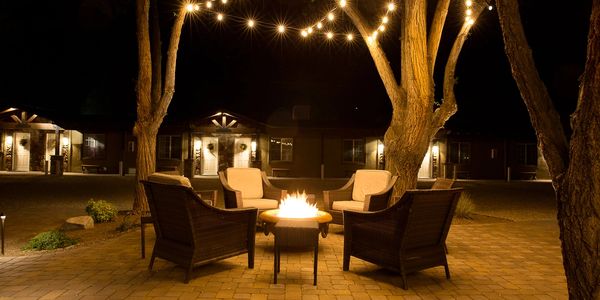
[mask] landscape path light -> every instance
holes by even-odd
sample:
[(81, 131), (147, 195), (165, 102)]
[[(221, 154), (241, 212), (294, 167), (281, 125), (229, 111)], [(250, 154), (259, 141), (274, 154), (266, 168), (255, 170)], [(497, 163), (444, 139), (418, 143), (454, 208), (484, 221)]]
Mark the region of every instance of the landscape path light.
[(1, 223), (0, 227), (1, 241), (1, 254), (4, 255), (5, 251), (5, 230), (4, 228), (6, 216), (5, 217), (4, 213), (0, 213), (0, 217)]

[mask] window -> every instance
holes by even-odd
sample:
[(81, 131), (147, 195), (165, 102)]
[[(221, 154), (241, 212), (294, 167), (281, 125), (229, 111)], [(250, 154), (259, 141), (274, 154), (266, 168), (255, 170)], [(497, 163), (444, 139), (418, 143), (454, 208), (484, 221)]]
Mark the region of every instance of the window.
[(452, 142), (449, 146), (449, 151), (448, 160), (450, 163), (463, 164), (469, 164), (471, 155), (471, 146), (469, 142)]
[(181, 140), (181, 136), (171, 135), (158, 135), (158, 146), (157, 155), (159, 159), (181, 159), (181, 155), (182, 151), (181, 147), (182, 143)]
[(347, 139), (343, 141), (343, 156), (342, 161), (348, 163), (365, 163), (365, 143), (364, 139)]
[(516, 163), (522, 165), (537, 165), (537, 148), (536, 144), (532, 143), (516, 143)]
[(293, 138), (270, 138), (269, 155), (270, 161), (292, 161), (293, 145)]
[(105, 146), (106, 144), (106, 138), (104, 134), (84, 134), (83, 140), (84, 140), (82, 157), (85, 159), (104, 159), (106, 156)]

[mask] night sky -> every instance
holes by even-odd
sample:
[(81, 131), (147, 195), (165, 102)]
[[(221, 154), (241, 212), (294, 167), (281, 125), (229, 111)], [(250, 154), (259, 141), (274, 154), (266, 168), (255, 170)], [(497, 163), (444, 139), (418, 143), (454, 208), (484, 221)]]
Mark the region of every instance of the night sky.
[[(187, 20), (183, 30), (177, 65), (176, 93), (169, 110), (168, 120), (202, 117), (222, 108), (263, 121), (275, 120), (278, 114), (286, 114), (294, 104), (309, 104), (316, 125), (386, 127), (391, 113), (391, 105), (364, 43), (360, 41), (349, 44), (341, 40), (329, 43), (320, 38), (302, 42), (295, 32), (282, 39), (277, 37), (272, 28), (260, 27), (250, 34), (239, 22), (231, 20), (219, 25), (207, 15)], [(25, 108), (56, 120), (75, 124), (82, 120), (93, 121), (106, 120), (128, 129), (135, 118), (135, 83), (137, 68), (134, 0), (68, 0), (64, 1), (4, 1), (0, 3), (0, 107), (15, 106)], [(527, 112), (512, 79), (504, 51), (497, 15), (494, 11), (484, 11), (463, 49), (458, 64), (456, 94), (460, 111), (446, 124), (449, 128), (474, 132), (480, 131), (497, 134), (531, 134)], [(522, 18), (540, 73), (565, 120), (575, 107), (579, 77), (583, 70), (591, 0), (565, 2), (536, 0), (521, 2)], [(274, 23), (278, 20), (284, 20), (297, 27), (304, 26), (334, 1), (316, 0), (230, 0), (228, 12), (238, 16), (254, 15), (258, 20)], [(443, 69), (452, 39), (462, 20), (462, 1), (453, 1), (436, 68), (437, 93), (441, 90)], [(391, 30), (381, 40), (395, 71), (399, 70), (399, 44), (397, 31)], [(175, 1), (161, 1), (163, 36), (168, 34)], [(351, 28), (347, 18), (339, 15), (341, 28)], [(391, 23), (397, 25), (397, 17)]]

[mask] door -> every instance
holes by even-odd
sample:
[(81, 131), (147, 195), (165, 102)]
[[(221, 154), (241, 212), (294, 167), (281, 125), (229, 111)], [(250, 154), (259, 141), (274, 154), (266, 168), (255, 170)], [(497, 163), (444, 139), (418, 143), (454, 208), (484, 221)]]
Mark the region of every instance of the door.
[(29, 171), (30, 157), (30, 133), (15, 132), (15, 138), (13, 143), (15, 148), (15, 166), (14, 171)]
[(234, 167), (238, 168), (248, 168), (250, 165), (250, 158), (251, 148), (250, 146), (251, 142), (251, 138), (247, 137), (243, 137), (241, 138), (235, 138), (234, 147)]
[(219, 140), (215, 137), (202, 137), (202, 175), (217, 175), (218, 169), (218, 146)]

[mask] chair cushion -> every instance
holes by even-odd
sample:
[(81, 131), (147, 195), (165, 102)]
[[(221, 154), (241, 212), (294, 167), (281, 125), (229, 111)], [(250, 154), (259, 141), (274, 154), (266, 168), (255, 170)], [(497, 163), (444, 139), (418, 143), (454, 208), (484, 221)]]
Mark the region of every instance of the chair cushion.
[(332, 205), (332, 209), (341, 211), (346, 210), (363, 211), (364, 205), (364, 201), (356, 201), (351, 200), (347, 201), (334, 201)]
[(241, 191), (243, 199), (248, 198), (253, 198), (255, 199), (263, 197), (262, 178), (260, 169), (256, 168), (228, 168), (226, 171), (228, 185), (232, 188), (236, 190)]
[(278, 208), (279, 203), (277, 200), (269, 199), (259, 199), (253, 198), (255, 199), (244, 199), (242, 200), (244, 209), (245, 208), (250, 207), (254, 207), (260, 209), (274, 209)]
[(386, 170), (356, 170), (355, 178), (352, 195), (352, 200), (359, 201), (365, 201), (365, 195), (378, 193), (384, 190), (387, 186), (392, 176), (390, 172)]
[(186, 177), (178, 175), (171, 175), (160, 173), (154, 173), (148, 176), (148, 181), (156, 183), (175, 185), (179, 185), (188, 187), (192, 188), (192, 186), (190, 180)]

